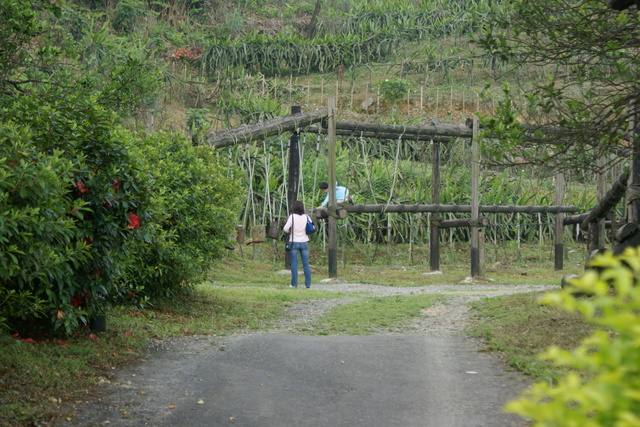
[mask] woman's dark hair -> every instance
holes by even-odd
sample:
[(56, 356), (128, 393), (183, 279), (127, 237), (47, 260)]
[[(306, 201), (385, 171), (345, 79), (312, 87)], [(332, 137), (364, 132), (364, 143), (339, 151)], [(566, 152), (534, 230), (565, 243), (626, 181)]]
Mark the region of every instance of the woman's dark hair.
[(294, 203), (293, 201), (291, 208), (291, 212), (296, 214), (301, 215), (305, 214), (304, 205), (302, 201), (295, 201)]
[(323, 190), (329, 188), (329, 186), (327, 182), (322, 182), (319, 184), (319, 188)]

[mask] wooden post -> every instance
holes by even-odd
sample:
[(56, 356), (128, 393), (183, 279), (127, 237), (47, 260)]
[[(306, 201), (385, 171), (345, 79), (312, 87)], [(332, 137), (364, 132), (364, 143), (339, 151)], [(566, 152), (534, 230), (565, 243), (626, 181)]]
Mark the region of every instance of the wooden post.
[[(563, 270), (563, 249), (564, 215), (560, 212), (555, 213), (555, 229), (554, 260), (554, 266), (555, 270)], [(558, 173), (556, 176), (556, 206), (561, 206), (564, 198), (564, 177), (563, 173)]]
[[(298, 196), (300, 170), (299, 139), (299, 132), (295, 129), (290, 137), (289, 156), (288, 186), (287, 193), (287, 205), (288, 213), (290, 213), (292, 203), (297, 200)], [(290, 252), (285, 252), (285, 268), (290, 268), (291, 266)], [(296, 114), (301, 112), (301, 106), (291, 106), (291, 114)]]
[[(440, 215), (436, 212), (431, 216), (432, 220), (430, 223), (430, 266), (431, 271), (439, 271), (440, 255), (440, 249), (439, 228), (436, 224), (440, 219)], [(440, 204), (440, 153), (439, 142), (435, 141), (432, 144), (433, 157), (432, 170), (432, 202), (435, 206)]]
[(414, 264), (413, 253), (413, 242), (414, 238), (413, 233), (413, 215), (409, 215), (409, 261), (411, 266), (415, 265)]
[[(597, 159), (598, 174), (597, 177), (597, 194), (598, 200), (602, 200), (605, 196), (607, 191), (606, 187), (606, 178), (604, 170), (606, 164), (606, 160), (601, 154)], [(598, 221), (596, 229), (597, 234), (595, 238), (597, 247), (594, 249), (603, 249), (605, 246), (605, 222), (606, 218), (604, 217)]]
[[(328, 108), (329, 112), (328, 121), (328, 169), (329, 199), (328, 206), (330, 211), (334, 211), (338, 208), (335, 195), (336, 177), (336, 115), (337, 111), (335, 98), (331, 97), (328, 100)], [(337, 278), (337, 257), (336, 218), (332, 214), (328, 219), (328, 272), (329, 278)]]
[[(479, 165), (480, 160), (479, 153), (479, 143), (478, 139), (479, 129), (479, 124), (478, 117), (474, 114), (473, 119), (472, 154), (471, 166), (472, 184), (471, 217), (472, 221), (477, 221), (479, 216), (479, 174), (480, 176)], [(470, 228), (471, 240), (471, 276), (474, 277), (479, 276), (480, 272), (479, 263), (480, 258), (479, 251), (479, 236), (478, 234), (479, 230), (477, 226), (473, 226)]]
[[(588, 229), (587, 250), (585, 261), (589, 261), (591, 258), (591, 253), (596, 250), (602, 249), (604, 246), (605, 232), (605, 216), (601, 216), (598, 220), (590, 224)], [(602, 203), (602, 202), (606, 196), (606, 188), (605, 190), (606, 180), (603, 171), (605, 160), (600, 154), (596, 160), (598, 169), (597, 176), (597, 194), (598, 204)]]
[[(299, 187), (300, 165), (299, 136), (299, 132), (295, 130), (291, 133), (289, 149), (289, 163), (288, 180), (287, 203), (287, 207), (290, 209), (293, 202), (297, 200)], [(301, 112), (301, 106), (291, 106), (291, 114), (296, 114)]]
[(640, 131), (640, 100), (635, 99), (631, 106), (632, 110), (632, 115), (629, 124), (629, 129), (634, 135), (632, 141), (633, 150), (632, 151), (631, 168), (627, 192), (627, 206), (628, 222), (633, 224), (640, 225), (640, 200), (637, 196), (640, 185), (640, 138), (637, 136)]
[(478, 273), (479, 277), (485, 277), (486, 273), (486, 263), (485, 256), (486, 258), (485, 249), (485, 235), (484, 231), (478, 231), (479, 255), (479, 271)]

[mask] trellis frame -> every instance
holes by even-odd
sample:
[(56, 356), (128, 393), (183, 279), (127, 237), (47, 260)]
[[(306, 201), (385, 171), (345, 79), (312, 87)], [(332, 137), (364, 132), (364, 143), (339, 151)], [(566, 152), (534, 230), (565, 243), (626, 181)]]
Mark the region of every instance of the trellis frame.
[[(561, 206), (561, 201), (556, 200), (556, 206), (479, 206), (479, 152), (478, 148), (479, 126), (477, 117), (468, 120), (465, 125), (438, 124), (434, 123), (427, 126), (414, 126), (336, 121), (335, 98), (330, 98), (327, 109), (318, 110), (312, 113), (302, 113), (298, 107), (293, 107), (291, 115), (209, 134), (207, 138), (209, 145), (219, 148), (241, 143), (245, 143), (290, 131), (293, 135), (290, 141), (290, 149), (296, 151), (299, 140), (296, 136), (301, 132), (328, 134), (329, 145), (334, 144), (336, 135), (350, 135), (386, 139), (403, 139), (432, 141), (434, 153), (432, 167), (432, 179), (436, 182), (440, 183), (439, 142), (447, 141), (451, 138), (469, 138), (472, 142), (472, 202), (471, 206), (449, 205), (440, 205), (439, 185), (433, 185), (433, 205), (336, 205), (334, 192), (329, 192), (330, 197), (328, 209), (314, 209), (314, 215), (329, 219), (329, 236), (328, 255), (329, 277), (337, 278), (337, 253), (336, 220), (345, 217), (344, 212), (362, 213), (387, 212), (432, 212), (430, 247), (430, 267), (432, 271), (438, 270), (440, 261), (439, 251), (439, 228), (443, 226), (438, 213), (471, 212), (471, 218), (458, 224), (445, 224), (449, 226), (470, 226), (471, 236), (471, 275), (475, 277), (483, 274), (481, 262), (484, 258), (479, 237), (480, 228), (486, 225), (485, 221), (480, 221), (479, 213), (487, 212), (556, 213), (556, 223), (564, 222), (562, 213), (576, 213), (579, 208), (571, 206)], [(558, 225), (556, 229), (555, 251), (556, 269), (562, 269), (563, 250), (562, 233), (556, 233), (562, 227)], [(328, 168), (329, 182), (335, 182), (335, 150), (329, 150)], [(298, 174), (289, 172), (289, 181), (289, 188), (298, 189)], [(295, 201), (297, 194), (288, 194), (289, 201)], [(551, 133), (557, 129), (548, 129)]]

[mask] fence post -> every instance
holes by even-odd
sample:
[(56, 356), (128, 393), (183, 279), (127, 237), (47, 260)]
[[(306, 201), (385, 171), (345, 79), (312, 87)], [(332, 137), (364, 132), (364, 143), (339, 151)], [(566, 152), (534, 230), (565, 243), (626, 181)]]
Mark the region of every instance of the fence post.
[[(564, 224), (563, 222), (564, 214), (558, 211), (555, 216), (555, 229), (554, 262), (554, 266), (555, 270), (563, 270), (563, 242)], [(556, 206), (561, 206), (564, 198), (564, 176), (561, 172), (556, 175)]]
[[(329, 201), (328, 205), (330, 210), (335, 210), (337, 206), (335, 189), (336, 183), (336, 115), (337, 111), (336, 104), (336, 98), (330, 97), (328, 101), (329, 116), (328, 117), (328, 167)], [(336, 219), (334, 215), (328, 216), (328, 224), (329, 228), (328, 233), (329, 246), (328, 253), (328, 272), (329, 278), (337, 278), (337, 258)]]
[[(431, 216), (429, 224), (430, 230), (430, 265), (431, 271), (439, 271), (440, 255), (440, 249), (439, 228), (437, 224), (440, 219), (440, 214), (436, 212)], [(437, 140), (432, 142), (433, 159), (432, 168), (432, 202), (435, 206), (440, 204), (440, 144)]]
[[(472, 154), (471, 174), (472, 186), (471, 217), (472, 221), (477, 221), (479, 216), (479, 164), (480, 160), (479, 151), (479, 143), (478, 139), (479, 129), (479, 124), (478, 117), (474, 114), (473, 119)], [(479, 234), (478, 236), (479, 229), (477, 225), (470, 228), (471, 240), (471, 276), (475, 277), (480, 275), (479, 258)]]

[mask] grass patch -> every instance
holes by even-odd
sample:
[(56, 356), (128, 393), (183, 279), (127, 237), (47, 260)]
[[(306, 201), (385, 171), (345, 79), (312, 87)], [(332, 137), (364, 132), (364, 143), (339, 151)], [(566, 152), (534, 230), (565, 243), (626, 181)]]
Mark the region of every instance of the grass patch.
[[(389, 286), (414, 286), (458, 284), (471, 275), (468, 245), (448, 245), (442, 248), (442, 256), (439, 274), (432, 274), (429, 262), (428, 247), (415, 245), (413, 261), (409, 260), (407, 244), (390, 245), (379, 262), (373, 263), (366, 257), (362, 257), (363, 245), (348, 245), (345, 256), (341, 247), (338, 251), (338, 278), (343, 281)], [(502, 284), (559, 285), (562, 276), (571, 273), (580, 274), (584, 268), (584, 250), (578, 246), (567, 245), (564, 270), (560, 272), (554, 270), (554, 255), (552, 246), (527, 245), (523, 243), (520, 248), (509, 251), (498, 260), (487, 260), (484, 282), (498, 285)], [(253, 245), (251, 256), (246, 250), (243, 258), (238, 251), (229, 252), (229, 258), (217, 264), (212, 273), (212, 282), (221, 286), (247, 286), (258, 287), (289, 286), (289, 276), (274, 274), (279, 270), (284, 270), (284, 252), (280, 245), (280, 252), (275, 254), (271, 244)], [(312, 282), (317, 283), (321, 280), (328, 278), (328, 268), (326, 255), (320, 243), (316, 242), (311, 244), (310, 261), (312, 268)], [(386, 257), (386, 253), (392, 253), (391, 257)]]
[(486, 339), (487, 351), (501, 352), (505, 362), (517, 369), (539, 380), (545, 379), (553, 382), (566, 373), (565, 369), (539, 359), (538, 355), (552, 345), (567, 349), (575, 348), (594, 329), (593, 325), (586, 324), (579, 315), (568, 313), (556, 307), (542, 306), (538, 303), (541, 293), (518, 294), (485, 299), (472, 304), (478, 318), (469, 332), (473, 336)]
[(408, 324), (414, 318), (420, 316), (421, 310), (431, 306), (441, 297), (432, 295), (420, 294), (416, 295), (410, 295), (383, 297), (371, 297), (348, 304), (336, 307), (328, 314), (319, 319), (310, 332), (319, 335), (341, 334), (346, 335), (369, 335), (383, 331), (397, 331)]

